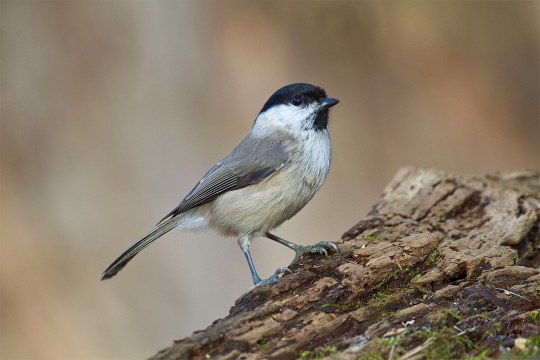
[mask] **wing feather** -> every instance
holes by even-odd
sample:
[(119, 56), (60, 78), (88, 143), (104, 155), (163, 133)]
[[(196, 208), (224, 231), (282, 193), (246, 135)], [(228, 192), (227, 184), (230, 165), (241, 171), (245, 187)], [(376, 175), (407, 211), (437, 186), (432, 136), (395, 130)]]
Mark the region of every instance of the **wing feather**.
[(223, 193), (245, 187), (261, 181), (272, 175), (283, 167), (288, 162), (288, 154), (281, 143), (277, 143), (270, 146), (247, 149), (240, 144), (230, 155), (210, 169), (198, 183), (179, 204), (179, 205), (164, 217), (158, 224), (158, 225), (167, 219), (175, 216), (196, 207), (211, 201)]

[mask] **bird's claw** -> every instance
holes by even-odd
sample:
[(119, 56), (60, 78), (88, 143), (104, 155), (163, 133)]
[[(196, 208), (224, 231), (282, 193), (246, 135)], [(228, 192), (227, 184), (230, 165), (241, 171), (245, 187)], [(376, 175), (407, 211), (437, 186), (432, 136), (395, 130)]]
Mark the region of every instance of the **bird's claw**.
[(294, 262), (299, 259), (306, 254), (314, 253), (315, 254), (320, 254), (328, 257), (328, 250), (334, 250), (337, 254), (338, 248), (336, 244), (332, 242), (328, 241), (323, 241), (318, 243), (310, 245), (302, 246), (298, 245), (298, 247), (294, 249), (296, 253), (295, 257), (293, 261)]
[(281, 267), (277, 269), (276, 270), (273, 275), (266, 279), (261, 280), (254, 286), (261, 286), (273, 284), (277, 282), (280, 278), (280, 275), (287, 273), (291, 273), (293, 272), (289, 269), (285, 267)]

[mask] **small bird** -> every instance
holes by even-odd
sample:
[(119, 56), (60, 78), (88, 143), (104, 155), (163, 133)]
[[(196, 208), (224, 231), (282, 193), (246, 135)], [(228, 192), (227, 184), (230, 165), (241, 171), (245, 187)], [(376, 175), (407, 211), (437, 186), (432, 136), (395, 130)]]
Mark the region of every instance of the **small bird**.
[(290, 248), (296, 252), (294, 261), (307, 253), (318, 253), (326, 255), (330, 249), (337, 251), (335, 243), (325, 241), (306, 246), (298, 245), (269, 233), (299, 212), (313, 197), (323, 184), (328, 174), (331, 161), (331, 145), (328, 127), (329, 109), (340, 102), (336, 99), (326, 97), (326, 92), (320, 87), (304, 83), (295, 83), (280, 88), (267, 100), (254, 122), (252, 129), (230, 154), (211, 168), (181, 202), (158, 223), (154, 229), (129, 248), (104, 271), (101, 280), (109, 279), (118, 273), (134, 256), (161, 236), (175, 228), (193, 230), (212, 228), (224, 236), (235, 237), (247, 260), (254, 285), (272, 284), (282, 274), (291, 270), (279, 267), (272, 276), (262, 281), (257, 273), (250, 252), (250, 242), (257, 237), (266, 237)]

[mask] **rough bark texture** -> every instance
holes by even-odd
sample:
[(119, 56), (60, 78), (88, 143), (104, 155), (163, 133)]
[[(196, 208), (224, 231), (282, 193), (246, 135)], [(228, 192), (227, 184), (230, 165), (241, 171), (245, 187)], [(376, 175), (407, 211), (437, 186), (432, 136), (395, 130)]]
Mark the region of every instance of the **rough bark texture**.
[(227, 317), (159, 352), (153, 359), (186, 359), (190, 358), (255, 359), (337, 358), (350, 359), (448, 359), (468, 357), (493, 358), (505, 353), (508, 358), (540, 358), (540, 178), (538, 172), (523, 172), (482, 177), (450, 174), (433, 170), (405, 168), (400, 170), (383, 192), (381, 200), (366, 217), (343, 235), (338, 254), (325, 257), (318, 255), (307, 256), (291, 268), (294, 273), (284, 276), (276, 285), (254, 288), (238, 300)]

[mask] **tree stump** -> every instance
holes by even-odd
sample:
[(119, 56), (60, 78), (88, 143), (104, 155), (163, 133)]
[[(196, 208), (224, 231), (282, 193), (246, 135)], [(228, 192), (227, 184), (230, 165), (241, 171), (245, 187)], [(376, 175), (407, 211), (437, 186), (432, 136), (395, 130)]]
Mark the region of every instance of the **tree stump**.
[(453, 175), (443, 171), (409, 168), (400, 169), (369, 214), (344, 234), (339, 245), (339, 254), (306, 256), (290, 268), (294, 273), (285, 275), (274, 285), (254, 288), (237, 300), (227, 317), (159, 352), (152, 359), (289, 359), (306, 358), (375, 359), (452, 359), (473, 356), (493, 358), (507, 352), (509, 357), (540, 357), (540, 174), (530, 171), (485, 176)]

